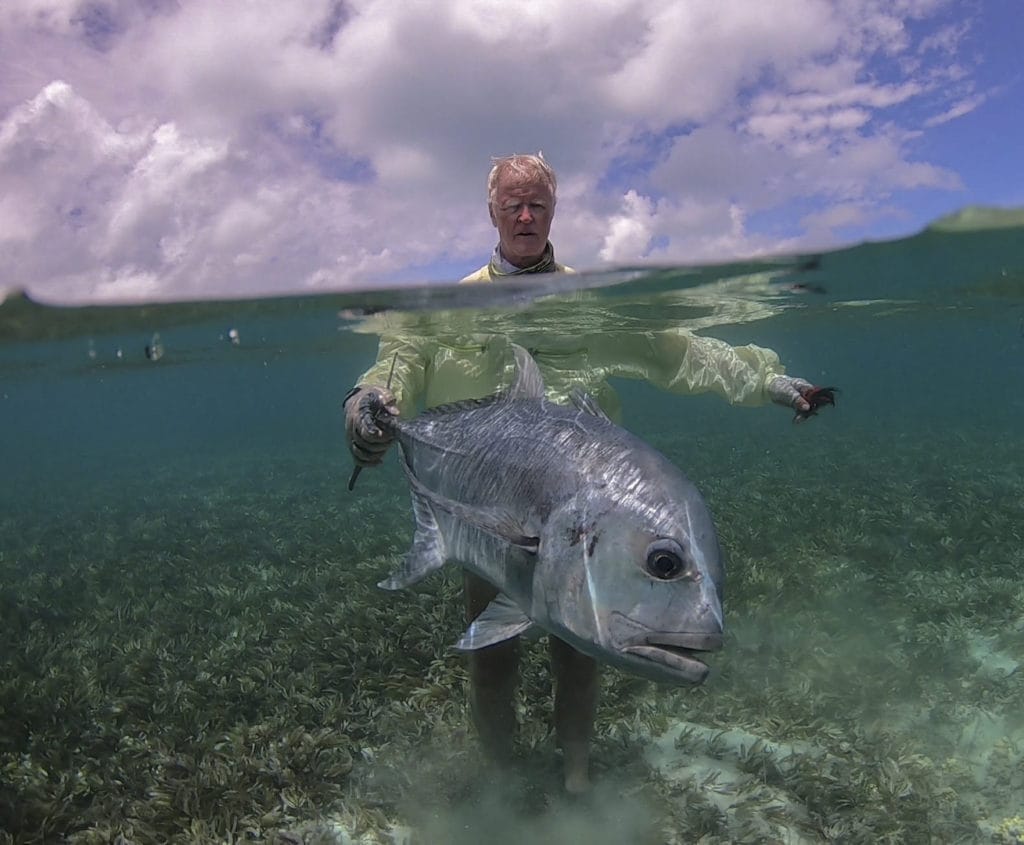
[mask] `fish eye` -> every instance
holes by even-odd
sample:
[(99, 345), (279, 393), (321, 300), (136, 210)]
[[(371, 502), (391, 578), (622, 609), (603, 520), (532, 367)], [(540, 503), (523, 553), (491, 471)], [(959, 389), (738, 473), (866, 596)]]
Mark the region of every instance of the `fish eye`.
[(646, 572), (656, 579), (666, 581), (676, 579), (687, 571), (687, 565), (682, 548), (674, 540), (662, 539), (654, 542), (648, 547), (644, 566)]

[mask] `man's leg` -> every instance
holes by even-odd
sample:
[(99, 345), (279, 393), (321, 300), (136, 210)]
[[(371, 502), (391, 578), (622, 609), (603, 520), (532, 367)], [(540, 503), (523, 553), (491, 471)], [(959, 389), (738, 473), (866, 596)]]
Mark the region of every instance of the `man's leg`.
[(555, 685), (555, 721), (556, 737), (564, 758), (564, 780), (566, 791), (575, 795), (589, 790), (589, 749), (592, 736), (598, 696), (598, 673), (596, 661), (554, 636), (549, 636), (549, 641)]
[[(511, 759), (516, 726), (515, 704), (514, 700), (518, 677), (519, 651), (518, 636), (502, 643), (468, 652), (471, 689), (470, 698), (472, 717), (485, 753), (496, 762), (503, 763)], [(493, 585), (467, 571), (464, 575), (467, 624), (476, 618), (497, 595), (499, 591)]]

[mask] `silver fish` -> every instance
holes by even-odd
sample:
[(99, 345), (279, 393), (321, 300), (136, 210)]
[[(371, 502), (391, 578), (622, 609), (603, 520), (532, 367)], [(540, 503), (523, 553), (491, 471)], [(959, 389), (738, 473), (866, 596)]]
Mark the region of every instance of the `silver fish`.
[(716, 531), (707, 505), (694, 485), (658, 451), (612, 422), (591, 397), (577, 392), (573, 407), (547, 402), (538, 366), (524, 349), (514, 346), (517, 370), (512, 388), (496, 396), (431, 409), (408, 421), (383, 420), (396, 434), (412, 496), (416, 532), (402, 567), (379, 585), (389, 591), (407, 587), (450, 561), (493, 583), (502, 592), (469, 627), (455, 648), (476, 650), (538, 628), (564, 640), (583, 653), (637, 675), (664, 682), (699, 685), (709, 672), (698, 653), (719, 649), (723, 640), (722, 594), (724, 571)]

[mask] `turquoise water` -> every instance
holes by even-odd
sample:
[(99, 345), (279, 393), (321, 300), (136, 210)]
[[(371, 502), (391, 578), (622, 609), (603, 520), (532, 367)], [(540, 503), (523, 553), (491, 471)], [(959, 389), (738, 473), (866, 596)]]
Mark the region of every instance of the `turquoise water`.
[[(586, 289), (432, 288), (283, 300), (60, 310), (10, 296), (0, 311), (0, 842), (410, 841), (415, 842), (1013, 842), (1024, 833), (1024, 451), (1024, 232), (1011, 212), (991, 220), (969, 215), (906, 240), (760, 263), (635, 271), (569, 280)], [(376, 355), (375, 321), (383, 318), (432, 331), (470, 327), (520, 336), (657, 330), (682, 323), (734, 344), (754, 343), (777, 351), (791, 374), (840, 388), (838, 404), (802, 426), (780, 407), (736, 408), (713, 396), (671, 396), (640, 381), (615, 381), (625, 425), (667, 453), (705, 491), (727, 555), (726, 644), (703, 687), (679, 691), (605, 671), (594, 751), (594, 797), (573, 803), (561, 796), (544, 648), (531, 645), (523, 672), (519, 768), (497, 777), (480, 760), (465, 711), (465, 671), (450, 647), (462, 631), (458, 575), (441, 574), (409, 594), (387, 595), (372, 585), (393, 569), (412, 536), (406, 487), (393, 459), (346, 491), (350, 465), (341, 433), (340, 399)]]

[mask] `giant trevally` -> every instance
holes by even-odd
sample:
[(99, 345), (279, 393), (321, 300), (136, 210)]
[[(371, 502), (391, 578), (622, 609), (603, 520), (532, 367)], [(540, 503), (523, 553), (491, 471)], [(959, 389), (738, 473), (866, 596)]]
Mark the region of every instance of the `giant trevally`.
[(483, 648), (539, 627), (598, 660), (653, 680), (688, 684), (702, 683), (709, 672), (699, 653), (720, 648), (723, 640), (723, 563), (712, 515), (697, 488), (664, 455), (611, 421), (591, 397), (577, 392), (570, 407), (546, 401), (541, 373), (527, 351), (515, 346), (516, 376), (509, 390), (491, 397), (437, 407), (404, 422), (379, 413), (374, 422), (395, 432), (411, 493), (416, 532), (402, 567), (379, 585), (390, 590), (408, 587), (450, 561), (479, 575), (502, 591), (456, 643), (462, 651)]

